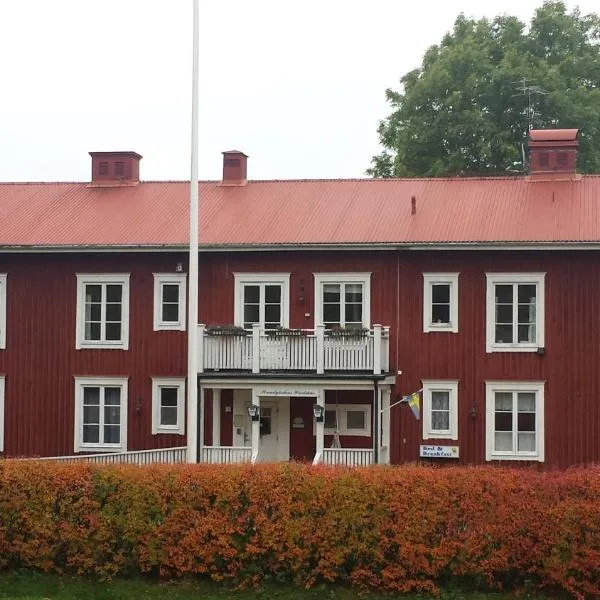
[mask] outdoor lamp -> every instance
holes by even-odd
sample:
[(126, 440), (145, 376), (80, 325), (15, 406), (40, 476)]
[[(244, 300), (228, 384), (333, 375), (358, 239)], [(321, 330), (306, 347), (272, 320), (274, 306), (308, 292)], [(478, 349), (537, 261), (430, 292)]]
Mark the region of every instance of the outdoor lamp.
[(318, 422), (323, 422), (324, 420), (324, 407), (318, 404), (314, 404), (313, 407), (313, 412), (317, 423)]
[(260, 410), (259, 406), (254, 404), (252, 404), (248, 406), (248, 414), (251, 418), (252, 421), (257, 421), (259, 420)]

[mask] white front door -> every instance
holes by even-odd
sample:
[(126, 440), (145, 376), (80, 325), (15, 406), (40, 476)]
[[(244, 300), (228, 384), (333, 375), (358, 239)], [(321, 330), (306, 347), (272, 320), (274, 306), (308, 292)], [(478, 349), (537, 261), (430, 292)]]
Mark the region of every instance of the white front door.
[[(258, 462), (273, 462), (289, 460), (289, 398), (284, 397), (275, 399), (261, 399), (260, 406), (260, 440)], [(251, 446), (252, 423), (249, 417), (245, 418), (244, 445)], [(245, 402), (245, 415), (250, 402)]]

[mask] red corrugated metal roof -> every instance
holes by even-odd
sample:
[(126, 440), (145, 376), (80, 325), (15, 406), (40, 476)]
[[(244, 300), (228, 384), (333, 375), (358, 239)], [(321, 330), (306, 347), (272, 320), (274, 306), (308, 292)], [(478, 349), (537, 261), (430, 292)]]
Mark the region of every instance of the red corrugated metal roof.
[[(600, 242), (600, 176), (585, 176), (576, 180), (532, 181), (526, 177), (431, 179), (254, 181), (242, 186), (220, 186), (218, 182), (203, 182), (200, 187), (200, 244), (216, 246), (398, 243), (521, 242)], [(133, 187), (91, 188), (85, 183), (18, 183), (0, 184), (0, 246), (184, 246), (188, 239), (189, 182), (143, 182)], [(411, 196), (416, 197), (416, 215), (411, 214)]]

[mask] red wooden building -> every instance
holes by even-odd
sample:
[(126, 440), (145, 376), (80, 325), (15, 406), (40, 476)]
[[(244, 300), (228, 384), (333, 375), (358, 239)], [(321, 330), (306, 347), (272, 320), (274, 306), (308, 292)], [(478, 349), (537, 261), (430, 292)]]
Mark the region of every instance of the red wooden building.
[[(0, 448), (5, 456), (54, 456), (183, 448), (169, 459), (183, 458), (189, 428), (199, 428), (196, 460), (214, 462), (297, 459), (330, 463), (363, 464), (425, 460), (466, 464), (517, 460), (555, 468), (600, 460), (599, 294), (600, 290), (600, 176), (576, 175), (577, 130), (531, 131), (530, 173), (512, 177), (432, 179), (247, 181), (247, 156), (237, 151), (224, 153), (223, 180), (201, 183), (199, 314), (198, 423), (186, 423), (187, 326), (186, 319), (189, 182), (146, 182), (139, 179), (141, 156), (133, 152), (92, 153), (92, 181), (79, 183), (0, 183)], [(398, 399), (420, 389), (421, 420)]]

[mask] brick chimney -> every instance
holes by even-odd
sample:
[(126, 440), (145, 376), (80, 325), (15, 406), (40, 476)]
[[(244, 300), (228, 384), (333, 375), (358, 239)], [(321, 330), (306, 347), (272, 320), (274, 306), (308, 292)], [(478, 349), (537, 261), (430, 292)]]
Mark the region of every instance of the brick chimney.
[(542, 130), (530, 130), (529, 135), (529, 167), (530, 175), (540, 178), (572, 177), (576, 174), (577, 149), (579, 145), (578, 136), (578, 129), (544, 129)]
[(236, 150), (232, 150), (223, 152), (223, 176), (221, 185), (238, 186), (245, 185), (247, 182), (247, 161), (248, 157), (243, 152)]
[(139, 184), (139, 163), (142, 156), (132, 151), (114, 151), (110, 152), (91, 152), (89, 153), (92, 158), (92, 171), (91, 186), (98, 187), (130, 186)]

